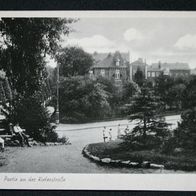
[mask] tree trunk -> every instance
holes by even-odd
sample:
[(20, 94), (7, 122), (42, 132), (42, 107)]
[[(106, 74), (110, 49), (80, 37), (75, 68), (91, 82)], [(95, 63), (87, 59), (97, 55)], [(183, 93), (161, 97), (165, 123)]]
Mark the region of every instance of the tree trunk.
[(143, 139), (144, 145), (146, 142), (146, 134), (147, 128), (146, 124), (147, 124), (145, 116), (144, 118), (143, 122), (144, 120), (143, 133)]

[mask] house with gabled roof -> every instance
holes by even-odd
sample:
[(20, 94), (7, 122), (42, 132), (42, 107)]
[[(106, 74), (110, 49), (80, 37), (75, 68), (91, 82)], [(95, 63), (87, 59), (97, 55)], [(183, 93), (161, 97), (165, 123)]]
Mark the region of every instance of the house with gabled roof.
[(116, 53), (96, 53), (98, 52), (93, 53), (94, 63), (94, 64), (91, 70), (90, 69), (90, 73), (94, 78), (101, 76), (106, 78), (110, 80), (117, 86), (121, 86), (127, 81), (134, 81), (135, 79), (135, 75), (138, 70), (142, 72), (145, 79), (148, 79), (152, 81), (161, 74), (168, 75), (172, 77), (186, 77), (190, 76), (191, 72), (191, 71), (188, 64), (186, 63), (162, 63), (160, 62), (149, 65), (141, 58), (137, 58), (139, 59), (135, 61), (130, 63), (129, 58), (130, 60), (129, 53), (130, 52), (124, 53), (122, 53), (118, 51), (114, 52)]
[(189, 63), (182, 63), (178, 62), (174, 63), (166, 63), (157, 62), (159, 63), (154, 63), (149, 66), (148, 69), (148, 77), (152, 77), (150, 78), (156, 77), (160, 75), (160, 73), (163, 73), (164, 75), (168, 75), (172, 77), (186, 77), (190, 76), (191, 72), (190, 68), (188, 64)]
[(94, 76), (96, 77), (101, 76), (107, 78), (113, 82), (116, 86), (120, 86), (126, 81), (130, 79), (129, 72), (130, 74), (129, 67), (129, 53), (121, 53), (118, 51), (114, 52), (116, 53), (99, 53), (95, 52), (93, 55), (94, 60), (94, 64), (91, 70)]

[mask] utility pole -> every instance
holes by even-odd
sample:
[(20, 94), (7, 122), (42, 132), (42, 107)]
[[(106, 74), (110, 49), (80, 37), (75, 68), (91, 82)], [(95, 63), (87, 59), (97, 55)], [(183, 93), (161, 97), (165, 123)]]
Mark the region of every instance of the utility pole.
[(57, 103), (56, 108), (56, 116), (57, 120), (56, 118), (56, 123), (59, 124), (59, 64), (57, 64), (57, 79), (56, 83), (57, 87), (57, 93), (56, 91), (57, 95), (57, 100), (56, 105)]

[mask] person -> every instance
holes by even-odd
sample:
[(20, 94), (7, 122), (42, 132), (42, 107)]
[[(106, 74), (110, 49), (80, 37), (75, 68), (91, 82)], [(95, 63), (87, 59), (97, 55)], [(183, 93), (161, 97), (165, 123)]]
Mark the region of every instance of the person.
[(13, 127), (13, 132), (15, 133), (19, 140), (21, 146), (23, 147), (24, 145), (25, 142), (29, 148), (30, 147), (32, 146), (29, 144), (28, 138), (24, 132), (24, 128), (23, 130), (19, 125), (19, 123), (15, 123), (17, 124)]
[(124, 131), (125, 135), (127, 135), (129, 131), (129, 129), (128, 124)]
[(117, 138), (120, 138), (121, 135), (120, 124), (118, 124), (117, 133)]
[(104, 125), (103, 134), (103, 138), (105, 144), (107, 138), (106, 133), (106, 127)]
[(3, 153), (4, 149), (4, 139), (0, 137), (1, 150)]
[(112, 129), (110, 127), (109, 132), (109, 141), (113, 140), (112, 139)]

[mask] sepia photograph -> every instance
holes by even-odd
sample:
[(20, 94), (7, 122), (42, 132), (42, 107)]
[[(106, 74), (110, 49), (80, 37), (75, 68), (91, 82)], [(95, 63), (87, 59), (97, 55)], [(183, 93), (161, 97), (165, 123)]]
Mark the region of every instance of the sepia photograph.
[(7, 16), (0, 13), (0, 174), (15, 173), (100, 174), (150, 174), (196, 174), (196, 28), (195, 24), (196, 16), (195, 12), (187, 13), (169, 14), (156, 12), (149, 14), (131, 12), (124, 15), (111, 13), (83, 15), (68, 12), (67, 14), (58, 16), (48, 14), (47, 17), (37, 15), (33, 16)]

